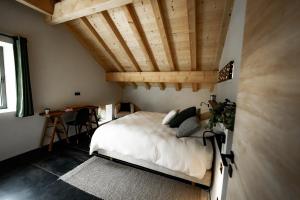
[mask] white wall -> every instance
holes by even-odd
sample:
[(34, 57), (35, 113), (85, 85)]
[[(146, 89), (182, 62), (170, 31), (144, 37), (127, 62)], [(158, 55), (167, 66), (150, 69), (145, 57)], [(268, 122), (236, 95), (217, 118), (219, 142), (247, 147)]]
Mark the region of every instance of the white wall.
[(243, 37), (245, 18), (245, 14), (246, 0), (235, 0), (228, 31), (223, 51), (219, 65), (219, 69), (221, 69), (228, 63), (232, 60), (234, 60), (234, 75), (233, 79), (218, 84), (215, 91), (217, 96), (218, 101), (222, 101), (226, 98), (236, 102), (237, 97), (238, 85), (239, 75), (241, 63), (241, 57), (243, 41)]
[[(53, 26), (46, 24), (44, 16), (12, 0), (0, 0), (0, 32), (13, 35), (20, 35), (28, 39), (28, 49), (32, 89), (35, 112), (37, 113), (45, 107), (49, 107), (53, 109), (62, 108), (66, 105), (73, 104), (87, 103), (92, 104), (100, 104), (113, 103), (121, 98), (122, 91), (117, 85), (105, 82), (104, 72), (85, 49), (81, 46), (73, 36), (63, 25)], [(14, 113), (0, 113), (0, 160), (2, 160), (20, 154), (38, 147), (41, 136), (44, 119), (36, 114), (34, 117), (16, 118)], [(75, 91), (81, 91), (81, 96), (77, 97), (73, 96)]]
[[(162, 90), (158, 87), (152, 87), (149, 91), (144, 87), (138, 87), (136, 90), (132, 87), (126, 87), (123, 91), (123, 95), (122, 100), (125, 102), (131, 102), (135, 104), (142, 110), (146, 111), (163, 112), (167, 112), (173, 109), (183, 109), (192, 106), (200, 107), (200, 104), (203, 100), (205, 103), (209, 99), (210, 93), (208, 89), (202, 89), (197, 92), (192, 92), (192, 88), (184, 88), (180, 91), (176, 91), (173, 87), (168, 87), (164, 90)], [(204, 111), (208, 107), (203, 106)]]
[[(219, 65), (221, 70), (229, 61), (234, 60), (235, 69), (234, 70), (234, 76), (232, 80), (226, 81), (218, 84), (215, 90), (217, 97), (217, 101), (223, 101), (226, 97), (232, 101), (236, 101), (238, 88), (238, 83), (241, 61), (241, 56), (243, 41), (243, 37), (245, 18), (246, 4), (246, 0), (235, 0), (233, 8), (230, 22), (228, 30), (224, 47)], [(217, 155), (215, 165), (214, 181), (213, 186), (211, 192), (211, 200), (224, 200), (226, 196), (227, 186), (228, 177), (227, 168), (223, 169), (224, 173), (221, 174), (219, 169), (221, 161), (219, 155)], [(227, 147), (227, 154), (231, 149), (230, 143)], [(231, 141), (233, 135), (231, 134), (227, 138)]]

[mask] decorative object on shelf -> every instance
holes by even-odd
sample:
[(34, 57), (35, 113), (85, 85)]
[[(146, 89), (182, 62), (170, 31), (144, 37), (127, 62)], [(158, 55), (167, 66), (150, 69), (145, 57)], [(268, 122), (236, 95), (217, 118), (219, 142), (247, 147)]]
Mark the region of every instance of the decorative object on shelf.
[(234, 129), (235, 117), (236, 107), (236, 103), (231, 101), (227, 99), (225, 99), (225, 102), (221, 102), (219, 103), (215, 101), (209, 101), (212, 107), (210, 110), (211, 116), (209, 120), (209, 128), (211, 129), (217, 125), (217, 123), (222, 123), (225, 127), (225, 128), (230, 130), (233, 131)]
[(209, 103), (203, 102), (201, 102), (200, 105), (201, 108), (203, 105), (204, 104), (208, 106), (206, 107), (209, 107)]
[(226, 65), (219, 71), (218, 78), (218, 83), (228, 80), (232, 79), (233, 77), (233, 75), (234, 61), (231, 61)]
[(97, 115), (99, 120), (105, 120), (106, 116), (106, 107), (104, 106), (99, 106)]
[(212, 94), (214, 95), (210, 95), (210, 100), (207, 101), (209, 102), (202, 102), (200, 103), (200, 107), (204, 106), (203, 105), (203, 104), (208, 106), (207, 107), (213, 106), (213, 103), (216, 102), (216, 95)]
[(48, 115), (50, 111), (50, 108), (45, 108), (44, 111), (46, 115)]
[(105, 119), (108, 120), (112, 120), (114, 118), (114, 114), (113, 109), (114, 111), (114, 105), (113, 104), (110, 104), (106, 105), (106, 115)]
[(210, 95), (210, 100), (212, 101), (216, 101), (216, 95)]

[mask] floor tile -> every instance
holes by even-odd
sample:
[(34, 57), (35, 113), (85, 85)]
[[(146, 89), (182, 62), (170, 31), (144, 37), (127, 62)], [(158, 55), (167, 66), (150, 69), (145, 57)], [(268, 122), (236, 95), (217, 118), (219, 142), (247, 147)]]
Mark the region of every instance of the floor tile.
[(7, 199), (11, 200), (16, 199), (33, 199), (40, 194), (40, 190), (50, 184), (56, 181), (58, 177), (46, 172), (46, 171), (30, 165), (25, 166), (21, 166), (9, 171), (5, 174), (2, 174), (0, 181), (0, 199)]
[(96, 197), (78, 189), (60, 180), (59, 180), (45, 188), (41, 193), (40, 198), (44, 200), (93, 200), (100, 199)]
[(68, 148), (64, 150), (63, 151), (62, 153), (66, 156), (67, 156), (71, 157), (75, 159), (83, 162), (87, 160), (91, 157), (88, 153), (88, 152), (80, 150), (81, 149), (72, 148)]
[(55, 176), (60, 176), (66, 173), (74, 168), (83, 162), (85, 162), (71, 157), (62, 153), (54, 153), (47, 156), (47, 157), (42, 160), (38, 162), (33, 163), (33, 165), (42, 169), (48, 172), (57, 175)]
[(72, 140), (70, 144), (61, 143), (55, 144), (52, 152), (48, 152), (46, 148), (28, 153), (14, 158), (0, 164), (0, 199), (11, 200), (33, 200), (37, 199), (50, 200), (62, 200), (66, 199), (71, 200), (86, 200), (84, 199), (92, 200), (97, 198), (66, 183), (57, 179), (62, 175), (66, 173), (90, 158), (88, 153), (89, 149), (90, 138), (83, 134), (79, 139), (79, 144), (76, 143), (76, 138)]

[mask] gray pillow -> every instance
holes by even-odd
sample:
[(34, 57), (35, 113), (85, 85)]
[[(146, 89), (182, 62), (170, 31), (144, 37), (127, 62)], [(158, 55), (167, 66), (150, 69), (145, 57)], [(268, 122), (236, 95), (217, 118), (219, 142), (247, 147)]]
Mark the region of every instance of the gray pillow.
[(193, 116), (193, 117), (188, 118), (180, 124), (180, 125), (176, 134), (177, 137), (179, 138), (183, 137), (187, 137), (191, 135), (200, 129), (200, 127), (199, 120), (197, 116)]

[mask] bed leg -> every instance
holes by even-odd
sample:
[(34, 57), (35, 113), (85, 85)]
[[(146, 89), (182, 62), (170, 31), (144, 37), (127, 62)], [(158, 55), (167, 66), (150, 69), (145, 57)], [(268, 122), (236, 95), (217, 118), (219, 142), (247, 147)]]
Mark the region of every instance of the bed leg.
[(192, 186), (196, 186), (196, 183), (195, 182), (191, 182)]

